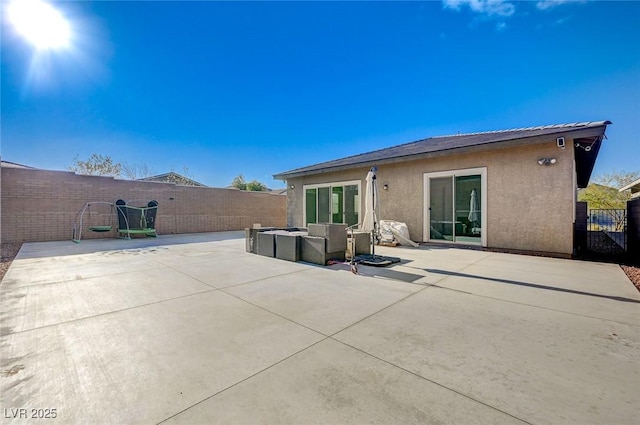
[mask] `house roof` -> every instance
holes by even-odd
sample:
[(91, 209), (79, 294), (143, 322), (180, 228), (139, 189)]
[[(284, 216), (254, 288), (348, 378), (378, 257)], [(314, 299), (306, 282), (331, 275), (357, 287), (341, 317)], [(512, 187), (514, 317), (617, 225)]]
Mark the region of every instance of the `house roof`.
[(279, 195), (286, 195), (287, 193), (287, 189), (285, 188), (281, 189), (268, 189), (269, 193)]
[(193, 180), (175, 172), (170, 172), (162, 174), (138, 179), (136, 180), (141, 181), (146, 181), (163, 182), (176, 183), (182, 185), (203, 187), (207, 187), (207, 186), (194, 180)]
[(431, 157), (507, 147), (528, 144), (548, 142), (550, 136), (556, 137), (571, 136), (579, 146), (572, 147), (576, 150), (576, 161), (578, 165), (578, 186), (583, 187), (587, 185), (607, 125), (611, 124), (610, 120), (564, 124), (560, 124), (482, 132), (432, 137), (404, 144), (312, 165), (283, 172), (274, 175), (275, 179), (284, 180), (291, 178), (336, 171), (346, 169), (363, 167)]
[(0, 166), (6, 168), (11, 168), (30, 169), (35, 169), (37, 168), (33, 167), (22, 164), (1, 160), (0, 162)]
[[(286, 195), (287, 193), (287, 189), (285, 188), (279, 189), (275, 189), (267, 188), (264, 190), (260, 192), (267, 192), (271, 194), (278, 195)], [(234, 186), (230, 185), (227, 186), (223, 188), (227, 189), (236, 190), (241, 190)]]

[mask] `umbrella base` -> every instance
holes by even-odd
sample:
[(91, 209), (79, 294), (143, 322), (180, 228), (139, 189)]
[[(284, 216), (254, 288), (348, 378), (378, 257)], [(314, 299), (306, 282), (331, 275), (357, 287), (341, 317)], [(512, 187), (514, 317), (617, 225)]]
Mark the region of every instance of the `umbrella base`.
[(396, 263), (400, 263), (401, 259), (397, 257), (383, 256), (377, 255), (365, 254), (363, 255), (359, 255), (354, 258), (355, 263), (365, 265), (377, 267), (386, 267)]

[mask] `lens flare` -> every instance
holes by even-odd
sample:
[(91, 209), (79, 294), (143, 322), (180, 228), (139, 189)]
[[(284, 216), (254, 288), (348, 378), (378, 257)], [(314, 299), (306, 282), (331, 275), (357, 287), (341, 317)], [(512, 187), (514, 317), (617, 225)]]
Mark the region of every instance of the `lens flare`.
[(37, 50), (52, 50), (63, 49), (69, 47), (71, 36), (71, 28), (69, 23), (63, 15), (51, 5), (40, 0), (14, 0), (9, 4), (7, 12), (9, 19), (16, 31), (35, 47)]

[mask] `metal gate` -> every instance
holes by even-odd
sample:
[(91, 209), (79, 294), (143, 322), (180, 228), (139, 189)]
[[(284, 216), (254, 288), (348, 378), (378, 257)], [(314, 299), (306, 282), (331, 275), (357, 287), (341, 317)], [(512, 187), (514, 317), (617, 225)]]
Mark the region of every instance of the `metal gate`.
[(605, 256), (624, 256), (627, 251), (627, 209), (591, 209), (588, 214), (587, 221), (587, 249), (590, 253)]

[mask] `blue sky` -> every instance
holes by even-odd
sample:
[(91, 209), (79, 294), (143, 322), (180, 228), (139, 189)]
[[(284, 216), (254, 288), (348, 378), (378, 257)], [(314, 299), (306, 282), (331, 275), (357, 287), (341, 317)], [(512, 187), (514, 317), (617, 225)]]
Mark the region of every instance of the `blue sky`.
[(3, 12), (1, 50), (1, 158), (46, 169), (66, 169), (77, 154), (82, 160), (97, 152), (124, 163), (148, 165), (158, 174), (187, 167), (193, 180), (224, 188), (238, 173), (274, 188), (285, 186), (271, 174), (307, 165), (432, 136), (581, 121), (612, 120), (593, 175), (620, 170), (640, 171), (637, 130), (640, 119), (640, 2), (451, 0), (423, 2), (61, 2), (53, 3), (71, 24), (71, 45), (67, 50), (39, 52), (17, 34)]

